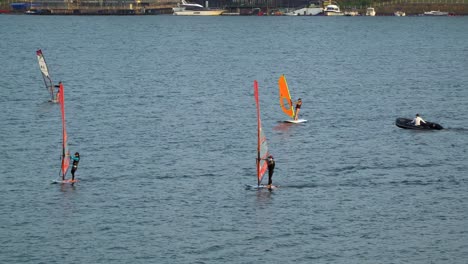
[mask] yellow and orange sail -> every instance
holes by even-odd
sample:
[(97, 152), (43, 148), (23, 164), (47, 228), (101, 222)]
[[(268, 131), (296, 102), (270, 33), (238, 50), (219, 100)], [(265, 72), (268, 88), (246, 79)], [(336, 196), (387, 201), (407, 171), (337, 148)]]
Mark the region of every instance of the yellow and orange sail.
[(284, 113), (294, 119), (295, 115), (295, 112), (289, 91), (285, 76), (281, 75), (278, 81), (279, 91), (280, 106)]

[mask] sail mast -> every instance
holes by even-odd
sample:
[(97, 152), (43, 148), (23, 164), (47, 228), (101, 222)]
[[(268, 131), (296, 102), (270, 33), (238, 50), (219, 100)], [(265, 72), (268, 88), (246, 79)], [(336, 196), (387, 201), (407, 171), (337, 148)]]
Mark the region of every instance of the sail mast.
[(60, 104), (62, 123), (62, 153), (61, 168), (62, 180), (64, 180), (68, 170), (70, 161), (70, 156), (68, 148), (67, 137), (66, 125), (65, 110), (64, 87), (62, 83), (60, 83), (59, 88), (59, 97), (58, 99)]
[(261, 140), (261, 122), (260, 117), (259, 100), (258, 87), (258, 83), (255, 79), (254, 84), (254, 94), (256, 103), (257, 117), (257, 157), (256, 161), (257, 175), (257, 181), (258, 181), (257, 185), (260, 185), (260, 164), (261, 158), (260, 154)]
[(265, 160), (268, 154), (268, 148), (266, 138), (262, 130), (260, 114), (259, 97), (258, 87), (258, 83), (255, 79), (254, 84), (254, 95), (256, 104), (257, 116), (257, 135), (258, 133), (257, 142), (257, 160), (256, 164), (257, 170), (257, 182), (258, 186), (259, 186), (267, 169), (267, 164)]
[(49, 91), (51, 98), (51, 100), (54, 100), (54, 90), (53, 83), (51, 79), (47, 65), (44, 57), (42, 53), (41, 49), (40, 49), (36, 51), (36, 53), (39, 65), (43, 79), (45, 85), (47, 90)]

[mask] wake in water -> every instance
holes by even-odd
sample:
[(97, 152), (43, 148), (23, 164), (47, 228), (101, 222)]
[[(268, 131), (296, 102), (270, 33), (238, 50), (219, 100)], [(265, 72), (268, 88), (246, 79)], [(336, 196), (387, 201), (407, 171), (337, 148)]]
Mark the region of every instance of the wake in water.
[(291, 189), (303, 189), (316, 188), (320, 186), (316, 184), (307, 183), (309, 184), (300, 184), (302, 185), (296, 184), (292, 184), (280, 185), (281, 190), (282, 189), (286, 188)]
[(468, 133), (468, 128), (454, 127), (450, 127), (443, 129), (446, 131), (451, 131), (459, 133)]

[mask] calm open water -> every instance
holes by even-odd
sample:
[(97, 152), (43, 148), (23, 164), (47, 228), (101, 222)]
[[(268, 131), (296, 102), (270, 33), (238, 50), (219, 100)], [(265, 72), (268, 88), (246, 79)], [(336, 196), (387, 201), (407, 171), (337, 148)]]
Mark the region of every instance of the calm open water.
[[(0, 263), (373, 263), (466, 263), (468, 256), (468, 26), (468, 17), (184, 17), (162, 16), (101, 17), (95, 16), (24, 16), (0, 15), (0, 42), (0, 151)], [(61, 149), (61, 128), (59, 106), (48, 102), (35, 54), (40, 47), (43, 51), (54, 82), (64, 82), (70, 151), (79, 151), (82, 157), (77, 175), (81, 181), (73, 187), (49, 184), (58, 175)], [(255, 184), (256, 124), (253, 84), (254, 79), (259, 80), (262, 121), (277, 167), (273, 181), (282, 187), (272, 192), (245, 190), (244, 184)], [(285, 73), (294, 99), (301, 97), (304, 103), (300, 114), (310, 122), (300, 125), (278, 123), (285, 118), (279, 107), (277, 78)], [(416, 113), (449, 129), (435, 132), (408, 131), (395, 127), (396, 117), (412, 117)]]

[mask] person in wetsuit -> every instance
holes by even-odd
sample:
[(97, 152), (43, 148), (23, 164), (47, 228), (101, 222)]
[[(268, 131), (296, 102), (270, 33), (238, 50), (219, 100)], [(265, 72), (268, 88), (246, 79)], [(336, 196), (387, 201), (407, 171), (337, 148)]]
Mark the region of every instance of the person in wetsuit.
[(72, 160), (73, 161), (71, 173), (72, 175), (72, 181), (73, 181), (75, 177), (75, 173), (78, 167), (78, 164), (80, 160), (80, 156), (78, 152), (76, 152), (74, 156), (70, 156), (70, 160)]
[(272, 182), (272, 178), (274, 171), (275, 165), (275, 161), (272, 155), (269, 155), (266, 160), (268, 167), (268, 175), (269, 173), (268, 186), (266, 187), (271, 188)]
[(302, 103), (302, 101), (300, 97), (296, 103), (295, 101), (295, 113), (294, 120), (298, 120), (298, 117), (299, 113)]
[(61, 81), (56, 85), (53, 87), (57, 88), (57, 92), (55, 97), (55, 101), (58, 102), (60, 98), (60, 86), (62, 83)]

